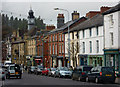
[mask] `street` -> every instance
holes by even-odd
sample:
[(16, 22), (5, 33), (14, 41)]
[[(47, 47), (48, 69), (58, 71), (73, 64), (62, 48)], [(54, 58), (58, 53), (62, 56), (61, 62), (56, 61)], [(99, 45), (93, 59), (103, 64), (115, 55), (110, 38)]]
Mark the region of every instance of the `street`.
[[(15, 87), (16, 85), (21, 86), (29, 86), (27, 85), (33, 86), (42, 85), (43, 86), (47, 85), (47, 86), (51, 85), (56, 86), (54, 85), (66, 86), (70, 85), (68, 86), (75, 86), (73, 85), (77, 86), (82, 85), (80, 86), (85, 86), (90, 87), (88, 86), (97, 87), (95, 86), (100, 87), (98, 86), (103, 87), (104, 85), (104, 87), (108, 86), (106, 87), (120, 87), (120, 85), (116, 84), (107, 84), (109, 83), (101, 84), (97, 84), (92, 82), (88, 82), (74, 81), (72, 79), (66, 78), (57, 78), (45, 76), (31, 74), (27, 74), (27, 72), (24, 72), (22, 78), (23, 79), (10, 78), (12, 79), (6, 79), (4, 83), (3, 81), (3, 83), (5, 86), (3, 87), (7, 87), (11, 86), (9, 87), (14, 86)], [(2, 84), (2, 82), (0, 83)]]

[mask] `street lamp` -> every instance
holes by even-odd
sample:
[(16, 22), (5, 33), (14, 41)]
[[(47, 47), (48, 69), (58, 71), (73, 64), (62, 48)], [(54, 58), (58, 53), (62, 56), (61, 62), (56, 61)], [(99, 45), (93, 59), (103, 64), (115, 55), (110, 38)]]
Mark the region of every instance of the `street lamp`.
[[(68, 67), (70, 67), (70, 37), (69, 26), (69, 22), (68, 24)], [(58, 8), (54, 8), (54, 10), (62, 10), (67, 12), (68, 14), (68, 23), (69, 21), (69, 11), (65, 9)]]

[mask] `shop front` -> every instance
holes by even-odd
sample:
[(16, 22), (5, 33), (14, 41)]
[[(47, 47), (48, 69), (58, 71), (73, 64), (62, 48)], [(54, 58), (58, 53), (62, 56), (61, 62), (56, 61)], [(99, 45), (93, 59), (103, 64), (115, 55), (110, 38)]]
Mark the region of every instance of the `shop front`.
[(63, 67), (63, 56), (57, 56), (57, 67)]
[(104, 64), (104, 56), (102, 55), (88, 55), (88, 65), (90, 65), (94, 67), (99, 66), (103, 66)]
[(104, 60), (105, 66), (108, 66), (113, 67), (117, 74), (118, 72), (120, 75), (120, 50), (118, 49), (104, 49)]
[(52, 55), (51, 57), (52, 61), (51, 62), (53, 68), (54, 66), (54, 69), (57, 65), (57, 56), (56, 55)]
[(88, 60), (88, 55), (80, 55), (82, 54), (78, 55), (79, 60), (80, 64), (79, 62), (80, 67), (82, 65), (89, 65), (87, 64)]
[(43, 65), (42, 62), (42, 56), (34, 56), (33, 59), (33, 64), (36, 65)]

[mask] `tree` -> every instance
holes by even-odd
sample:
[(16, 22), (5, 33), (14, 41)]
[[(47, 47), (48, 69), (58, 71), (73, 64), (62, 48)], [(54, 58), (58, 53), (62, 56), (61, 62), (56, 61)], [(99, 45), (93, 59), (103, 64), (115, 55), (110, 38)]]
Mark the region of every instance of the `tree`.
[[(70, 61), (72, 58), (73, 63), (73, 67), (77, 67), (77, 55), (79, 52), (79, 50), (80, 46), (78, 41), (71, 41), (70, 45), (71, 43), (70, 50), (70, 56), (71, 54), (70, 59), (71, 57)], [(68, 47), (68, 46), (67, 45), (67, 47)], [(68, 48), (67, 49), (68, 51)]]

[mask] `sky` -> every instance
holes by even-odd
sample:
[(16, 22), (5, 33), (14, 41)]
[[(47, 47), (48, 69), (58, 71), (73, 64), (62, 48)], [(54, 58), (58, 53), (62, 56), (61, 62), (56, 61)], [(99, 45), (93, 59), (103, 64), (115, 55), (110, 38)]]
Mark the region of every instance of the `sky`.
[(49, 25), (54, 24), (56, 27), (57, 19), (57, 14), (62, 13), (64, 14), (65, 18), (65, 22), (69, 21), (68, 20), (68, 16), (67, 12), (63, 11), (57, 11), (53, 9), (57, 7), (60, 8), (65, 9), (69, 11), (69, 16), (70, 14), (69, 20), (71, 20), (72, 16), (71, 18), (71, 13), (74, 11), (78, 11), (80, 13), (80, 17), (85, 16), (87, 12), (92, 11), (99, 11), (101, 6), (107, 6), (111, 7), (116, 5), (118, 4), (118, 0), (83, 0), (85, 1), (81, 0), (2, 0), (2, 13), (9, 15), (7, 16), (12, 16), (16, 17), (23, 18), (27, 19), (29, 8), (30, 10), (30, 6), (31, 6), (33, 11), (34, 11), (34, 16), (37, 17), (39, 16), (45, 21), (43, 22)]

